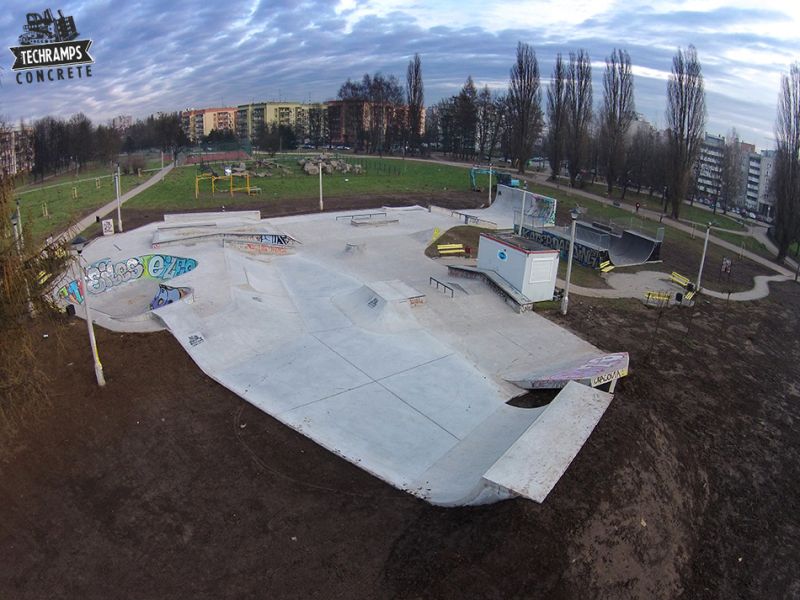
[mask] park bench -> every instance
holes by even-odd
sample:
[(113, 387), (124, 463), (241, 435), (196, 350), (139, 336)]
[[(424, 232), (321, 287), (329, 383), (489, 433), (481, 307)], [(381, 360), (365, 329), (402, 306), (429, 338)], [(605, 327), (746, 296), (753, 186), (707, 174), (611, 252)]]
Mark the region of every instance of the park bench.
[(247, 194), (252, 195), (261, 194), (261, 188), (259, 187), (250, 187)]
[(648, 291), (645, 293), (646, 299), (646, 304), (650, 305), (651, 303), (657, 306), (662, 306), (668, 304), (671, 299), (671, 295), (669, 292), (657, 291)]
[(463, 244), (438, 244), (437, 249), (439, 255), (462, 254), (466, 253), (466, 250)]
[(599, 266), (600, 270), (604, 273), (607, 273), (611, 271), (615, 268), (615, 264), (614, 266), (609, 259), (605, 261), (600, 263)]
[(696, 290), (694, 285), (687, 277), (683, 276), (676, 272), (672, 272), (670, 277), (671, 281), (679, 285), (685, 289), (685, 293), (683, 295), (683, 300), (687, 301), (691, 301), (696, 294)]
[(694, 287), (690, 280), (686, 277), (676, 272), (672, 272), (670, 277), (671, 281), (675, 283), (688, 290)]

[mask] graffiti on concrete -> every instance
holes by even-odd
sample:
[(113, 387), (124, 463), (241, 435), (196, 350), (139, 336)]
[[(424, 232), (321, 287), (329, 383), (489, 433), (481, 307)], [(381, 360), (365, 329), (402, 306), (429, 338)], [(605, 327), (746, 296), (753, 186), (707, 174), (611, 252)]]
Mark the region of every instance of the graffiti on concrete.
[(191, 288), (185, 287), (173, 287), (163, 284), (159, 284), (159, 290), (150, 303), (150, 309), (153, 310), (177, 301), (187, 296), (192, 292)]
[(139, 279), (143, 277), (165, 281), (192, 271), (197, 265), (196, 259), (168, 255), (150, 254), (137, 257), (132, 257), (122, 261), (114, 262), (107, 258), (94, 262), (86, 269), (87, 289), (91, 294), (98, 294), (121, 284)]
[[(565, 259), (568, 257), (569, 245), (569, 239), (555, 235), (548, 231), (523, 228), (523, 235), (536, 241), (547, 247), (559, 250), (561, 257)], [(608, 259), (608, 250), (601, 250), (585, 245), (576, 240), (574, 247), (574, 260), (583, 265), (594, 268), (599, 268), (600, 263)]]
[(83, 281), (73, 280), (68, 283), (57, 290), (57, 296), (64, 299), (73, 304), (81, 304), (85, 301), (83, 297), (84, 291)]

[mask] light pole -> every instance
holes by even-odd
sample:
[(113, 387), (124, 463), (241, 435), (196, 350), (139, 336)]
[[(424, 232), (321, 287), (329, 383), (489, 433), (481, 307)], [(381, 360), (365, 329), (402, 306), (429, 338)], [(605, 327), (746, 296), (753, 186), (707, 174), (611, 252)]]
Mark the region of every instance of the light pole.
[(120, 186), (120, 168), (118, 163), (115, 178), (115, 184), (117, 204), (117, 208), (118, 226), (119, 232), (123, 232), (123, 228), (121, 216)]
[(711, 228), (713, 224), (713, 221), (707, 224), (707, 228), (706, 233), (703, 251), (698, 274), (696, 285), (696, 290), (699, 292), (701, 288), (701, 282), (704, 265), (710, 233)]
[(324, 209), (323, 196), (322, 180), (323, 162), (324, 161), (320, 160), (319, 167), (319, 206), (321, 213)]
[(578, 215), (577, 207), (570, 211), (571, 223), (571, 232), (566, 278), (564, 293), (562, 300), (561, 309), (562, 315), (566, 315), (568, 310), (569, 298), (569, 292), (571, 273), (574, 251), (574, 246), (576, 231), (576, 226)]
[(102, 365), (99, 358), (89, 303), (89, 292), (84, 269), (80, 263), (82, 251), (87, 244), (87, 240), (78, 235), (71, 243), (72, 248), (76, 251), (78, 258), (77, 262), (78, 266), (78, 275), (83, 284), (83, 288), (84, 307), (86, 315), (86, 320), (90, 344), (92, 352), (96, 377), (98, 386), (102, 387), (106, 385)]
[(18, 253), (22, 254), (21, 253), (22, 241), (22, 227), (20, 207), (19, 199), (16, 200), (17, 208), (16, 213), (11, 216), (11, 220), (15, 242)]
[(492, 193), (491, 195), (492, 187), (492, 167), (493, 167), (492, 163), (489, 163), (488, 167), (489, 167), (488, 171), (489, 179), (489, 191), (488, 198), (489, 206), (491, 206), (492, 202)]

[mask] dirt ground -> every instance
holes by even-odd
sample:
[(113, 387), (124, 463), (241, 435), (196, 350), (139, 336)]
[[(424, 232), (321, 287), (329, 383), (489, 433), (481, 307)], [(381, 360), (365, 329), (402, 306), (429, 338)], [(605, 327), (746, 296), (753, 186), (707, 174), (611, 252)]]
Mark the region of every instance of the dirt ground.
[(693, 309), (648, 309), (637, 301), (572, 298), (569, 316), (547, 315), (607, 351), (629, 350), (632, 368), (598, 427), (543, 505), (519, 499), (477, 508), (445, 509), (432, 507), (379, 481), (270, 418), (202, 374), (169, 334), (120, 334), (98, 329), (98, 340), (108, 384), (101, 392), (95, 385), (84, 322), (72, 319), (40, 338), (39, 360), (51, 375), (51, 405), (22, 427), (0, 464), (0, 599), (71, 598), (472, 598), (613, 599), (800, 598), (800, 499), (796, 491), (800, 468), (800, 385), (797, 366), (800, 359), (800, 285), (786, 283), (773, 286), (769, 299), (748, 303), (700, 300)]

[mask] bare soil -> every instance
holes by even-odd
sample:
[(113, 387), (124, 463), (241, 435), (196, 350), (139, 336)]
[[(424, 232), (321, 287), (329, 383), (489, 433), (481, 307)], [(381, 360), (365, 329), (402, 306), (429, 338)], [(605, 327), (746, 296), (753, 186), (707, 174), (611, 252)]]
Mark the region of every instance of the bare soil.
[(800, 598), (800, 496), (796, 493), (800, 472), (799, 285), (773, 285), (768, 299), (745, 304), (700, 300), (694, 308), (648, 309), (637, 301), (573, 298), (566, 318), (553, 311), (549, 316), (605, 350), (631, 352), (631, 369), (593, 435), (543, 505), (519, 499), (483, 507), (452, 509), (435, 508), (392, 488), (275, 421), (202, 374), (169, 334), (123, 334), (97, 330), (108, 386), (96, 388), (84, 322), (66, 321), (40, 340), (39, 359), (51, 377), (51, 401), (36, 418), (24, 424), (0, 460), (0, 586), (0, 598), (27, 599), (72, 598), (474, 598), (611, 599)]

